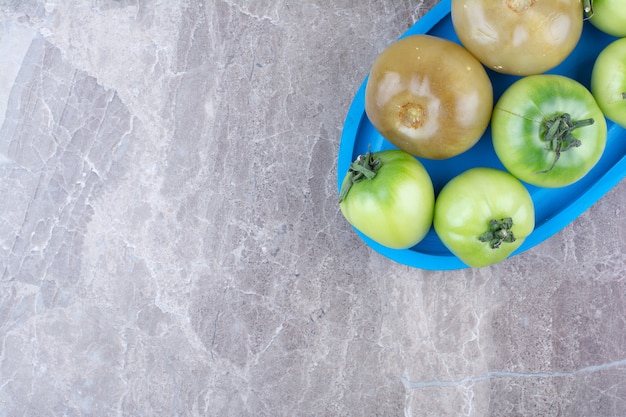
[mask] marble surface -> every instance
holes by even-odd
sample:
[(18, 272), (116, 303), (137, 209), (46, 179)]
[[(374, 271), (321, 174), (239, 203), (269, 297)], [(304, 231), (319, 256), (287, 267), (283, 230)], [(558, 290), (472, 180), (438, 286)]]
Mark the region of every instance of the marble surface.
[(340, 215), (336, 195), (336, 159), (343, 121), (352, 97), (377, 54), (432, 7), (437, 1), (278, 0), (176, 1), (150, 0), (5, 0), (0, 3), (0, 405), (0, 416), (626, 416), (626, 181), (619, 184), (568, 227), (533, 249), (493, 267), (445, 272), (418, 270), (394, 263), (366, 247)]

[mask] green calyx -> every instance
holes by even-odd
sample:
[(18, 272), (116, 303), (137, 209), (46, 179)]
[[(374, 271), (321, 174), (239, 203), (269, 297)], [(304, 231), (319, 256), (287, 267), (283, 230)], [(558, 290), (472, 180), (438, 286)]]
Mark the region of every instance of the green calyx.
[(483, 234), (478, 238), (480, 242), (489, 243), (490, 249), (498, 249), (504, 242), (511, 243), (516, 240), (512, 231), (513, 222), (512, 218), (508, 217), (497, 220), (495, 219), (490, 220), (489, 225), (489, 230)]
[(593, 15), (594, 14), (593, 9), (593, 1), (591, 0), (583, 0), (583, 14), (584, 20), (586, 20), (590, 19)]
[(344, 182), (340, 191), (339, 201), (340, 203), (344, 200), (352, 186), (354, 184), (364, 180), (369, 180), (375, 177), (379, 168), (382, 164), (380, 158), (374, 159), (373, 153), (368, 152), (364, 155), (359, 155), (355, 161), (351, 163), (348, 173), (348, 179)]
[(555, 166), (560, 157), (561, 153), (570, 149), (581, 145), (581, 141), (573, 136), (572, 132), (576, 129), (594, 124), (594, 118), (572, 121), (571, 117), (568, 113), (564, 113), (545, 120), (542, 126), (544, 133), (542, 140), (548, 144), (546, 149), (555, 152), (555, 158), (552, 164), (548, 169), (537, 172), (539, 174), (550, 172)]

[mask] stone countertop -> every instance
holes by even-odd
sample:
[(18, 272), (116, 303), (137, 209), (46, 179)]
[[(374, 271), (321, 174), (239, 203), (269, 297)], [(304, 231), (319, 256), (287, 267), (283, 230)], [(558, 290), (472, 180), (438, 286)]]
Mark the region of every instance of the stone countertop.
[(437, 1), (291, 1), (9, 0), (0, 9), (0, 416), (618, 416), (626, 416), (626, 182), (622, 182), (562, 231), (529, 251), (492, 267), (443, 272), (414, 269), (383, 258), (363, 243), (344, 220), (337, 206), (336, 159), (343, 122), (352, 98), (378, 53), (428, 11)]

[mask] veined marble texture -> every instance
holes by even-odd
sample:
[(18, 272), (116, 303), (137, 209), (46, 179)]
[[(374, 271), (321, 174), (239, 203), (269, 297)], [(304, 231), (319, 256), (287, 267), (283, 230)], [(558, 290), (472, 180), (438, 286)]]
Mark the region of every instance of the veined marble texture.
[(561, 232), (531, 250), (492, 267), (445, 272), (419, 270), (394, 263), (365, 246), (343, 218), (337, 205), (336, 160), (343, 122), (350, 102), (376, 56), (436, 3), (432, 0), (327, 1), (247, 0), (1, 0), (0, 9), (0, 416), (459, 416), (626, 417), (626, 182), (617, 186)]

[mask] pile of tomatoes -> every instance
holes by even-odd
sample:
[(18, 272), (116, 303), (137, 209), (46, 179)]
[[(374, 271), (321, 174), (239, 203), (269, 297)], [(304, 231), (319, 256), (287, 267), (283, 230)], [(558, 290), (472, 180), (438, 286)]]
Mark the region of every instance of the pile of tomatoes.
[[(535, 221), (533, 201), (523, 182), (541, 187), (563, 187), (582, 179), (596, 164), (604, 152), (607, 135), (607, 118), (626, 129), (626, 0), (471, 0), (451, 0), (452, 24), (461, 44), (431, 35), (411, 35), (396, 41), (381, 53), (372, 66), (365, 90), (365, 111), (369, 120), (385, 139), (399, 149), (366, 153), (352, 163), (340, 190), (340, 208), (347, 221), (371, 239), (390, 248), (406, 249), (414, 246), (424, 238), (432, 226), (443, 245), (470, 267), (482, 267), (502, 261), (517, 249), (533, 230)], [(483, 167), (472, 168), (451, 179), (436, 196), (431, 178), (417, 157), (438, 160), (454, 157), (472, 148), (490, 126), (494, 151), (505, 170)], [(563, 62), (579, 43), (585, 19), (616, 39), (601, 51), (593, 67), (590, 90), (575, 80), (564, 76), (545, 73)], [(486, 69), (520, 77), (494, 102), (493, 89)]]

